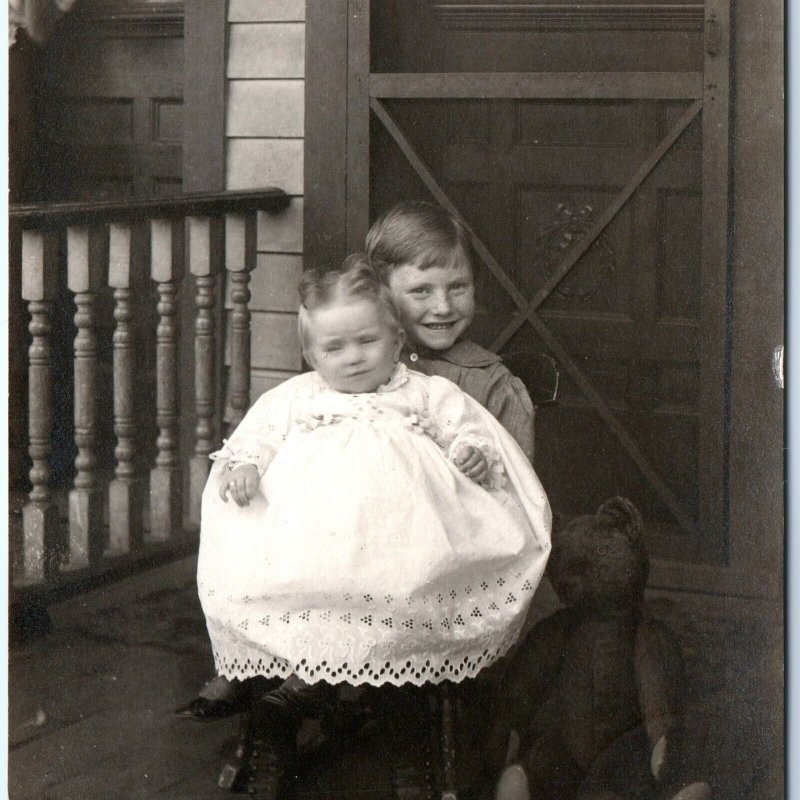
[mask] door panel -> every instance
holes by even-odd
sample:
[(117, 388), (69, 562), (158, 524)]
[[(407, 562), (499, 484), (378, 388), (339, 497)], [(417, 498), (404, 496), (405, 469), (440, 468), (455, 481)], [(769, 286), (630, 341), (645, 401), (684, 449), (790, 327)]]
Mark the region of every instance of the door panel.
[(45, 175), (44, 195), (48, 198), (146, 197), (180, 193), (182, 176), (183, 96), (184, 42), (181, 15), (171, 3), (169, 17), (155, 5), (148, 7), (140, 0), (132, 0), (105, 8), (103, 3), (89, 3), (67, 16), (61, 30), (46, 52), (42, 114), (48, 135), (41, 159)]
[[(591, 4), (577, 4), (564, 23), (550, 26), (554, 4), (520, 3), (509, 18), (507, 4), (420, 2), (358, 4), (352, 19), (371, 26), (371, 73), (414, 73), (379, 76), (370, 82), (372, 114), (368, 150), (348, 140), (348, 159), (368, 162), (369, 219), (399, 200), (432, 196), (452, 206), (473, 231), (489, 260), (477, 268), (479, 308), (471, 334), (484, 345), (505, 352), (549, 349), (561, 363), (562, 379), (559, 406), (541, 410), (537, 419), (537, 469), (556, 509), (586, 514), (613, 493), (628, 494), (645, 513), (654, 554), (684, 561), (723, 561), (726, 553), (725, 506), (725, 328), (727, 185), (720, 171), (727, 158), (727, 127), (719, 122), (727, 107), (727, 6), (716, 2), (710, 10), (720, 35), (710, 54), (703, 51), (703, 19), (696, 6), (611, 4), (613, 18), (600, 20)], [(700, 70), (720, 81), (702, 89), (694, 77)], [(351, 57), (351, 74), (365, 61), (363, 52)], [(364, 104), (353, 94), (351, 110)]]

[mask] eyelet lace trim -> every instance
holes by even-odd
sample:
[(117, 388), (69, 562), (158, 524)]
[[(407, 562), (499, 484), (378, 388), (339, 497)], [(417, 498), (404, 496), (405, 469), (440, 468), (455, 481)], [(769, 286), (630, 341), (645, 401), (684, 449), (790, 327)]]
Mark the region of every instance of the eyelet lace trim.
[[(542, 575), (535, 573), (500, 573), (457, 588), (445, 589), (420, 598), (348, 593), (329, 598), (329, 607), (286, 610), (242, 597), (240, 608), (250, 610), (236, 621), (229, 618), (220, 604), (221, 615), (215, 615), (214, 592), (200, 585), (217, 671), (228, 678), (243, 679), (257, 675), (286, 677), (294, 673), (307, 682), (322, 680), (332, 683), (414, 685), (469, 679), (504, 655), (516, 642), (531, 598)], [(291, 654), (291, 661), (273, 653)]]

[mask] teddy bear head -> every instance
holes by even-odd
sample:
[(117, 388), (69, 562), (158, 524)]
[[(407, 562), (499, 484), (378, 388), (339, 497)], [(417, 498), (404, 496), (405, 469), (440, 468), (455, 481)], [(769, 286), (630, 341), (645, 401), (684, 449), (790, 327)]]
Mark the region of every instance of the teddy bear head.
[(586, 606), (594, 609), (627, 607), (637, 605), (641, 602), (649, 571), (649, 559), (642, 539), (643, 527), (641, 515), (631, 501), (616, 496), (601, 505), (595, 514), (576, 517), (554, 529), (552, 539), (552, 551), (546, 571), (561, 601), (570, 606)]

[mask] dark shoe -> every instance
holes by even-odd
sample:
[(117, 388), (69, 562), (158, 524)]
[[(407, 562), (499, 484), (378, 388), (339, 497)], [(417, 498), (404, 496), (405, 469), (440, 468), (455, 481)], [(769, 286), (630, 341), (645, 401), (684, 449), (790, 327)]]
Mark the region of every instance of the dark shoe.
[[(219, 720), (246, 711), (249, 707), (252, 699), (256, 699), (271, 689), (276, 688), (282, 683), (281, 679), (271, 680), (259, 676), (240, 681), (235, 679), (227, 682), (227, 689), (225, 698), (218, 698), (206, 697), (202, 692), (193, 701), (175, 710), (174, 715), (202, 722), (209, 722)], [(203, 691), (207, 691), (215, 681), (220, 679), (215, 679), (205, 686)]]
[(175, 716), (201, 722), (211, 722), (229, 717), (244, 710), (246, 703), (221, 700), (212, 700), (199, 696), (187, 704), (178, 708), (173, 712)]
[(336, 690), (332, 685), (322, 682), (307, 684), (295, 675), (291, 675), (276, 688), (262, 695), (253, 695), (254, 699), (261, 700), (282, 712), (284, 716), (299, 723), (303, 718), (317, 716), (336, 698)]
[(262, 701), (255, 705), (251, 713), (251, 746), (247, 763), (247, 793), (257, 800), (290, 800), (294, 795), (297, 756), (296, 749), (296, 741), (297, 729), (295, 721), (283, 713), (273, 704)]

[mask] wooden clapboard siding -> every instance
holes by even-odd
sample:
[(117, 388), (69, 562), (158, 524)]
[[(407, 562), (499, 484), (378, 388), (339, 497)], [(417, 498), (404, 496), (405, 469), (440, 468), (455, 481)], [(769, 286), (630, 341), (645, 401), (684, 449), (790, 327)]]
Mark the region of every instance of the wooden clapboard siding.
[(303, 139), (277, 139), (228, 139), (227, 148), (227, 188), (233, 190), (257, 189), (267, 185), (277, 185), (291, 195), (301, 195), (303, 190)]
[(305, 0), (229, 0), (229, 12), (228, 17), (230, 22), (275, 21), (283, 21), (290, 22), (303, 21), (305, 17)]
[(257, 245), (259, 252), (303, 253), (303, 227), (304, 197), (294, 197), (289, 207), (278, 216), (268, 216), (259, 212), (258, 221), (258, 238)]
[(304, 59), (305, 55), (304, 40), (305, 23), (282, 23), (239, 23), (231, 24), (230, 33), (230, 50), (227, 73), (229, 79), (290, 78), (302, 78), (304, 74)]
[[(301, 355), (296, 327), (297, 313), (264, 312), (253, 314), (251, 322), (251, 366), (253, 370), (279, 370), (289, 372), (293, 374), (299, 372)], [(231, 315), (227, 318), (225, 363), (230, 364)]]
[[(257, 230), (258, 265), (251, 275), (251, 400), (301, 370), (301, 354), (296, 332), (297, 282), (303, 267), (303, 179), (305, 112), (305, 0), (230, 0), (228, 8), (229, 35), (228, 40), (226, 126), (226, 184), (229, 189), (278, 185), (293, 196), (289, 210), (279, 215), (259, 215)], [(230, 286), (224, 303), (230, 311)]]
[(303, 136), (304, 126), (304, 82), (300, 80), (254, 80), (230, 80), (228, 97), (229, 103), (226, 135), (233, 138), (294, 138)]
[[(298, 254), (274, 253), (259, 253), (256, 270), (251, 274), (250, 290), (253, 298), (259, 298), (259, 311), (272, 312), (294, 313), (297, 309), (297, 286), (302, 270), (302, 256)], [(233, 308), (230, 296), (230, 286), (227, 287), (226, 308)]]

